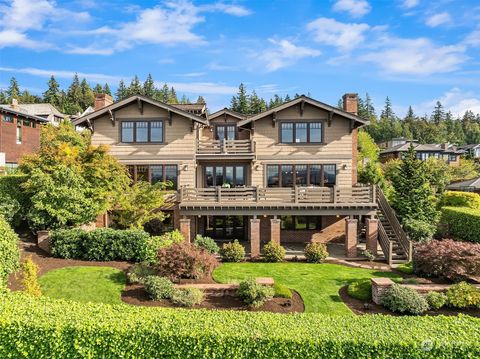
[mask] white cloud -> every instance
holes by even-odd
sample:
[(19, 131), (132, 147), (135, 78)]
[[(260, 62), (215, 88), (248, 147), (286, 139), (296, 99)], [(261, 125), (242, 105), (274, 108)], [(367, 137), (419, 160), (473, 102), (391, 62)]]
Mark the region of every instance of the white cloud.
[(227, 4), (220, 2), (217, 3), (209, 5), (204, 5), (200, 8), (204, 11), (217, 11), (225, 13), (231, 15), (239, 17), (247, 16), (252, 14), (251, 10), (239, 5), (231, 4)]
[(453, 71), (458, 69), (462, 63), (468, 59), (465, 53), (466, 48), (460, 45), (454, 46), (438, 46), (434, 44), (428, 38), (406, 39), (385, 37), (381, 48), (377, 51), (369, 53), (360, 57), (361, 60), (374, 63), (388, 73), (416, 75), (430, 75), (436, 73), (444, 73)]
[(369, 3), (365, 0), (337, 0), (333, 6), (333, 10), (338, 12), (342, 12), (344, 11), (349, 13), (353, 17), (361, 17), (365, 15), (371, 11), (371, 7)]
[(447, 12), (440, 12), (442, 13), (435, 14), (426, 19), (426, 25), (430, 27), (436, 27), (442, 25), (451, 23), (452, 20), (450, 14)]
[[(190, 83), (182, 82), (168, 82), (168, 86), (173, 86), (177, 92), (182, 92), (190, 94), (213, 94), (230, 95), (235, 94), (238, 90), (238, 88), (234, 86), (230, 86), (219, 83), (207, 82), (194, 82)], [(163, 86), (163, 83), (156, 83), (156, 86), (159, 87)]]
[(349, 51), (360, 45), (365, 39), (365, 32), (370, 29), (370, 25), (363, 23), (345, 23), (339, 22), (334, 19), (321, 17), (307, 24), (307, 29), (313, 33), (314, 39), (316, 41), (323, 44), (334, 46), (344, 51)]
[(468, 34), (464, 41), (464, 44), (470, 46), (476, 47), (480, 46), (480, 28), (478, 28), (469, 34)]
[(204, 72), (189, 72), (191, 73), (176, 74), (176, 76), (183, 77), (200, 77), (206, 75), (206, 73)]
[(403, 6), (408, 9), (416, 7), (420, 2), (420, 0), (404, 0), (403, 2)]
[(282, 40), (278, 41), (273, 39), (269, 39), (269, 42), (275, 46), (265, 49), (266, 50), (257, 56), (261, 61), (265, 63), (266, 70), (270, 72), (289, 66), (301, 59), (307, 57), (315, 57), (321, 54), (319, 50), (298, 46), (287, 40)]
[(429, 101), (423, 102), (413, 107), (417, 113), (431, 113), (437, 101), (440, 101), (446, 111), (450, 111), (454, 117), (462, 117), (466, 111), (469, 110), (476, 114), (476, 113), (480, 113), (480, 96), (470, 91), (465, 91), (456, 87), (447, 91), (440, 96)]
[(60, 70), (49, 70), (27, 67), (29, 68), (22, 68), (0, 67), (0, 71), (4, 72), (17, 73), (21, 73), (35, 76), (46, 77), (54, 76), (60, 79), (72, 79), (76, 72), (80, 78), (85, 78), (91, 82), (119, 82), (122, 78), (124, 79), (125, 77), (102, 74), (94, 73), (85, 73), (72, 71)]

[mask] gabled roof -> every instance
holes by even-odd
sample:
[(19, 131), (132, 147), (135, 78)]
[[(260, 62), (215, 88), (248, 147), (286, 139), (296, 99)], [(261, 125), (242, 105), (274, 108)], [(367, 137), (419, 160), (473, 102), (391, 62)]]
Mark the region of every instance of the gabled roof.
[(237, 126), (242, 126), (260, 119), (298, 104), (305, 103), (309, 104), (315, 107), (320, 108), (324, 110), (348, 119), (352, 120), (361, 125), (365, 125), (370, 122), (356, 115), (342, 110), (335, 107), (313, 99), (302, 94), (302, 96), (282, 104), (269, 110), (265, 111), (261, 113), (247, 118), (239, 122)]
[(480, 146), (480, 144), (468, 144), (470, 145), (465, 145), (457, 147), (460, 149), (467, 150), (468, 150), (476, 148)]
[(0, 106), (0, 112), (9, 113), (15, 115), (24, 117), (30, 119), (35, 120), (39, 122), (49, 122), (48, 119), (38, 116), (29, 114), (18, 110), (16, 109), (11, 108), (7, 106)]
[(454, 189), (471, 188), (475, 188), (479, 189), (480, 187), (480, 177), (478, 177), (468, 180), (457, 182), (452, 183), (447, 186), (447, 189)]
[(244, 120), (248, 118), (248, 116), (232, 110), (225, 108), (224, 109), (217, 111), (213, 113), (208, 116), (209, 120), (225, 115), (229, 115), (236, 118), (240, 120)]
[(88, 114), (80, 117), (71, 122), (75, 125), (79, 125), (87, 121), (90, 121), (121, 108), (131, 104), (131, 103), (138, 102), (141, 106), (141, 102), (144, 102), (182, 116), (202, 124), (208, 124), (206, 119), (188, 112), (180, 109), (171, 105), (158, 101), (152, 99), (144, 96), (138, 95), (133, 95), (129, 97), (114, 103), (110, 105)]
[(200, 104), (194, 103), (189, 103), (187, 104), (171, 104), (172, 106), (185, 111), (194, 113), (197, 112), (202, 113), (206, 111), (206, 104), (204, 103), (198, 103)]
[(412, 143), (415, 151), (418, 152), (440, 152), (448, 154), (448, 153), (455, 154), (462, 154), (466, 151), (460, 149), (454, 148), (456, 147), (450, 144), (445, 150), (441, 144), (420, 144), (414, 141), (409, 141), (409, 142), (391, 147), (381, 151), (380, 154), (394, 153), (399, 152), (407, 152), (410, 146), (410, 143)]
[(25, 115), (37, 116), (42, 117), (53, 120), (53, 117), (64, 118), (67, 116), (59, 111), (56, 107), (49, 103), (45, 103), (25, 104), (16, 104), (14, 108), (11, 104), (0, 104), (0, 107), (11, 110), (16, 111)]

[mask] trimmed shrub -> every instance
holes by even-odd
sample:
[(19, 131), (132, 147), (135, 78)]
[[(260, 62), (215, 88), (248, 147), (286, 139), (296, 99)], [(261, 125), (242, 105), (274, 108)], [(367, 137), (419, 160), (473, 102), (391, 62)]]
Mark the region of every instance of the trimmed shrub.
[(218, 262), (215, 257), (208, 252), (204, 248), (199, 248), (192, 244), (187, 242), (180, 242), (159, 250), (158, 255), (158, 261), (157, 268), (160, 275), (167, 277), (172, 280), (176, 280), (180, 278), (202, 278), (209, 275), (213, 272), (214, 268), (218, 266)]
[(53, 256), (55, 257), (67, 259), (81, 259), (85, 258), (83, 243), (86, 239), (87, 235), (87, 232), (81, 229), (75, 228), (77, 229), (62, 229), (51, 232), (49, 242), (50, 240), (50, 249)]
[(414, 272), (413, 266), (413, 262), (406, 262), (408, 263), (403, 263), (397, 266), (396, 268), (397, 270), (406, 274), (413, 274)]
[(413, 256), (413, 265), (415, 272), (419, 275), (429, 277), (436, 277), (448, 279), (454, 281), (468, 280), (476, 277), (480, 277), (480, 244), (477, 244), (447, 240), (440, 241), (433, 240), (429, 242), (416, 245)]
[(422, 242), (429, 241), (433, 236), (437, 228), (436, 224), (422, 220), (411, 218), (405, 218), (402, 222), (403, 227), (408, 234), (411, 240), (418, 242)]
[(369, 279), (362, 279), (364, 280), (359, 280), (352, 283), (348, 285), (347, 289), (347, 293), (352, 297), (359, 300), (366, 301), (370, 301), (372, 298), (372, 291), (371, 280)]
[(197, 235), (194, 241), (194, 243), (197, 247), (202, 248), (206, 250), (210, 253), (212, 254), (216, 254), (218, 253), (220, 249), (219, 247), (212, 238), (206, 236), (198, 235)]
[(145, 280), (148, 276), (151, 276), (156, 275), (156, 270), (150, 266), (144, 263), (137, 263), (132, 266), (129, 269), (127, 273), (127, 279), (130, 284), (143, 284)]
[(279, 283), (275, 283), (274, 286), (274, 297), (277, 297), (290, 299), (293, 297), (293, 293), (292, 292), (288, 287), (284, 285)]
[(454, 285), (448, 289), (446, 293), (448, 305), (452, 307), (461, 308), (476, 307), (480, 307), (480, 290), (472, 285), (465, 282), (461, 282), (455, 285)]
[(456, 239), (464, 241), (480, 243), (480, 209), (474, 209), (463, 207), (443, 207), (441, 210), (441, 216), (440, 223), (445, 235), (454, 237)]
[(274, 294), (274, 290), (272, 287), (259, 284), (253, 279), (240, 282), (239, 287), (237, 291), (238, 296), (247, 304), (253, 307), (259, 307), (263, 305), (266, 301), (272, 298)]
[(177, 230), (176, 230), (163, 234), (159, 236), (153, 236), (148, 240), (147, 245), (147, 255), (146, 262), (153, 265), (157, 263), (158, 255), (158, 251), (163, 248), (170, 246), (175, 243), (179, 243), (184, 241), (184, 236)]
[(450, 207), (465, 207), (473, 209), (480, 209), (480, 195), (476, 193), (471, 192), (451, 191), (446, 191), (443, 195), (440, 205), (443, 207), (447, 206)]
[(30, 199), (22, 190), (22, 185), (28, 177), (24, 175), (5, 175), (0, 177), (0, 215), (2, 215), (12, 227), (17, 227), (25, 218), (26, 211), (30, 204)]
[(0, 293), (6, 286), (6, 282), (9, 275), (14, 272), (19, 268), (20, 264), (20, 253), (18, 247), (18, 236), (12, 229), (4, 218), (0, 214)]
[(480, 357), (480, 320), (468, 315), (446, 316), (401, 317), (378, 315), (352, 316), (334, 316), (312, 313), (300, 313), (293, 315), (280, 315), (268, 312), (184, 310), (62, 301), (57, 301), (46, 297), (34, 298), (18, 293), (11, 293), (0, 297), (0, 335), (1, 341), (0, 358), (75, 358), (79, 357), (106, 358), (141, 356), (145, 358), (160, 358), (172, 356), (179, 358), (297, 358), (336, 358), (340, 359), (375, 358), (387, 358), (460, 359)]
[(268, 262), (279, 262), (283, 261), (284, 258), (286, 253), (285, 249), (281, 245), (274, 242), (273, 241), (269, 241), (263, 248), (263, 256), (265, 261)]
[(174, 293), (174, 287), (172, 282), (167, 278), (153, 275), (149, 275), (144, 280), (144, 287), (150, 298), (154, 300), (167, 299), (171, 299)]
[(405, 313), (408, 314), (419, 315), (423, 313), (429, 309), (429, 306), (425, 298), (412, 289), (398, 284), (393, 284), (384, 294), (381, 300), (381, 304), (385, 307), (393, 312)]
[(21, 281), (22, 287), (24, 292), (28, 294), (36, 297), (40, 297), (42, 295), (41, 288), (38, 282), (38, 267), (33, 261), (31, 256), (28, 256), (21, 266)]
[(430, 308), (430, 309), (435, 310), (441, 309), (447, 302), (448, 297), (444, 294), (439, 292), (430, 291), (425, 297)]
[(243, 260), (245, 256), (245, 248), (236, 240), (232, 241), (234, 242), (224, 243), (221, 249), (220, 250), (220, 254), (224, 262), (239, 262)]
[(307, 244), (306, 248), (305, 246), (304, 254), (306, 258), (307, 262), (314, 263), (320, 263), (324, 261), (328, 256), (327, 246), (323, 243), (319, 243), (313, 242), (308, 244)]
[(174, 289), (171, 299), (174, 304), (181, 306), (188, 307), (192, 307), (199, 304), (203, 301), (204, 297), (204, 292), (197, 288), (184, 288), (180, 289)]

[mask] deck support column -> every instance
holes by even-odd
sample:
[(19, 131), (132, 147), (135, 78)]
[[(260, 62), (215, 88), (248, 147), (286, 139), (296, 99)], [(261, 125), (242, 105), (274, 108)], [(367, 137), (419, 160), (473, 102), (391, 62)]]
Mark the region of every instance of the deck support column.
[(270, 221), (271, 226), (270, 240), (277, 244), (280, 244), (280, 228), (281, 220), (276, 218), (271, 218)]
[(252, 258), (259, 257), (260, 255), (260, 219), (254, 218), (250, 220), (249, 237), (251, 249), (251, 256)]
[(378, 219), (369, 218), (367, 219), (366, 220), (366, 249), (376, 256), (377, 255), (378, 243)]
[(180, 221), (180, 231), (183, 236), (187, 242), (191, 242), (191, 237), (190, 239), (191, 233), (191, 219), (187, 218), (181, 218)]
[(357, 251), (358, 234), (357, 231), (358, 224), (358, 220), (356, 219), (347, 218), (345, 221), (345, 256), (348, 258), (356, 258), (358, 254)]

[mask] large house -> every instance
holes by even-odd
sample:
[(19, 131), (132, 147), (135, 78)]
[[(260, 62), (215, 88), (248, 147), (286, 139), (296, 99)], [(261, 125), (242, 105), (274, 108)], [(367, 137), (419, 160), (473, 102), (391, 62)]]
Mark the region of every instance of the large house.
[(68, 116), (60, 112), (56, 107), (49, 103), (19, 104), (17, 100), (13, 99), (11, 103), (7, 104), (0, 104), (0, 108), (13, 110), (24, 115), (40, 117), (44, 119), (49, 123), (56, 126)]
[[(357, 234), (364, 225), (367, 235), (367, 247), (376, 252), (378, 232), (386, 256), (393, 261), (392, 246), (387, 237), (390, 215), (382, 215), (378, 222), (377, 211), (381, 210), (378, 200), (381, 195), (374, 187), (357, 185), (357, 130), (368, 123), (357, 115), (357, 94), (345, 94), (343, 110), (304, 96), (300, 97), (257, 115), (247, 116), (226, 109), (207, 115), (205, 105), (170, 105), (138, 95), (113, 103), (108, 95), (98, 94), (96, 101), (96, 110), (73, 121), (74, 125), (87, 127), (93, 131), (92, 143), (109, 145), (111, 154), (128, 167), (133, 179), (153, 182), (168, 181), (177, 194), (168, 208), (174, 224), (188, 240), (200, 233), (218, 239), (236, 239), (248, 241), (252, 257), (259, 255), (261, 242), (307, 242), (324, 240), (330, 226), (341, 225), (345, 232), (345, 250), (348, 257), (357, 257)], [(405, 250), (393, 248), (399, 259), (407, 259), (409, 244), (401, 243)]]

